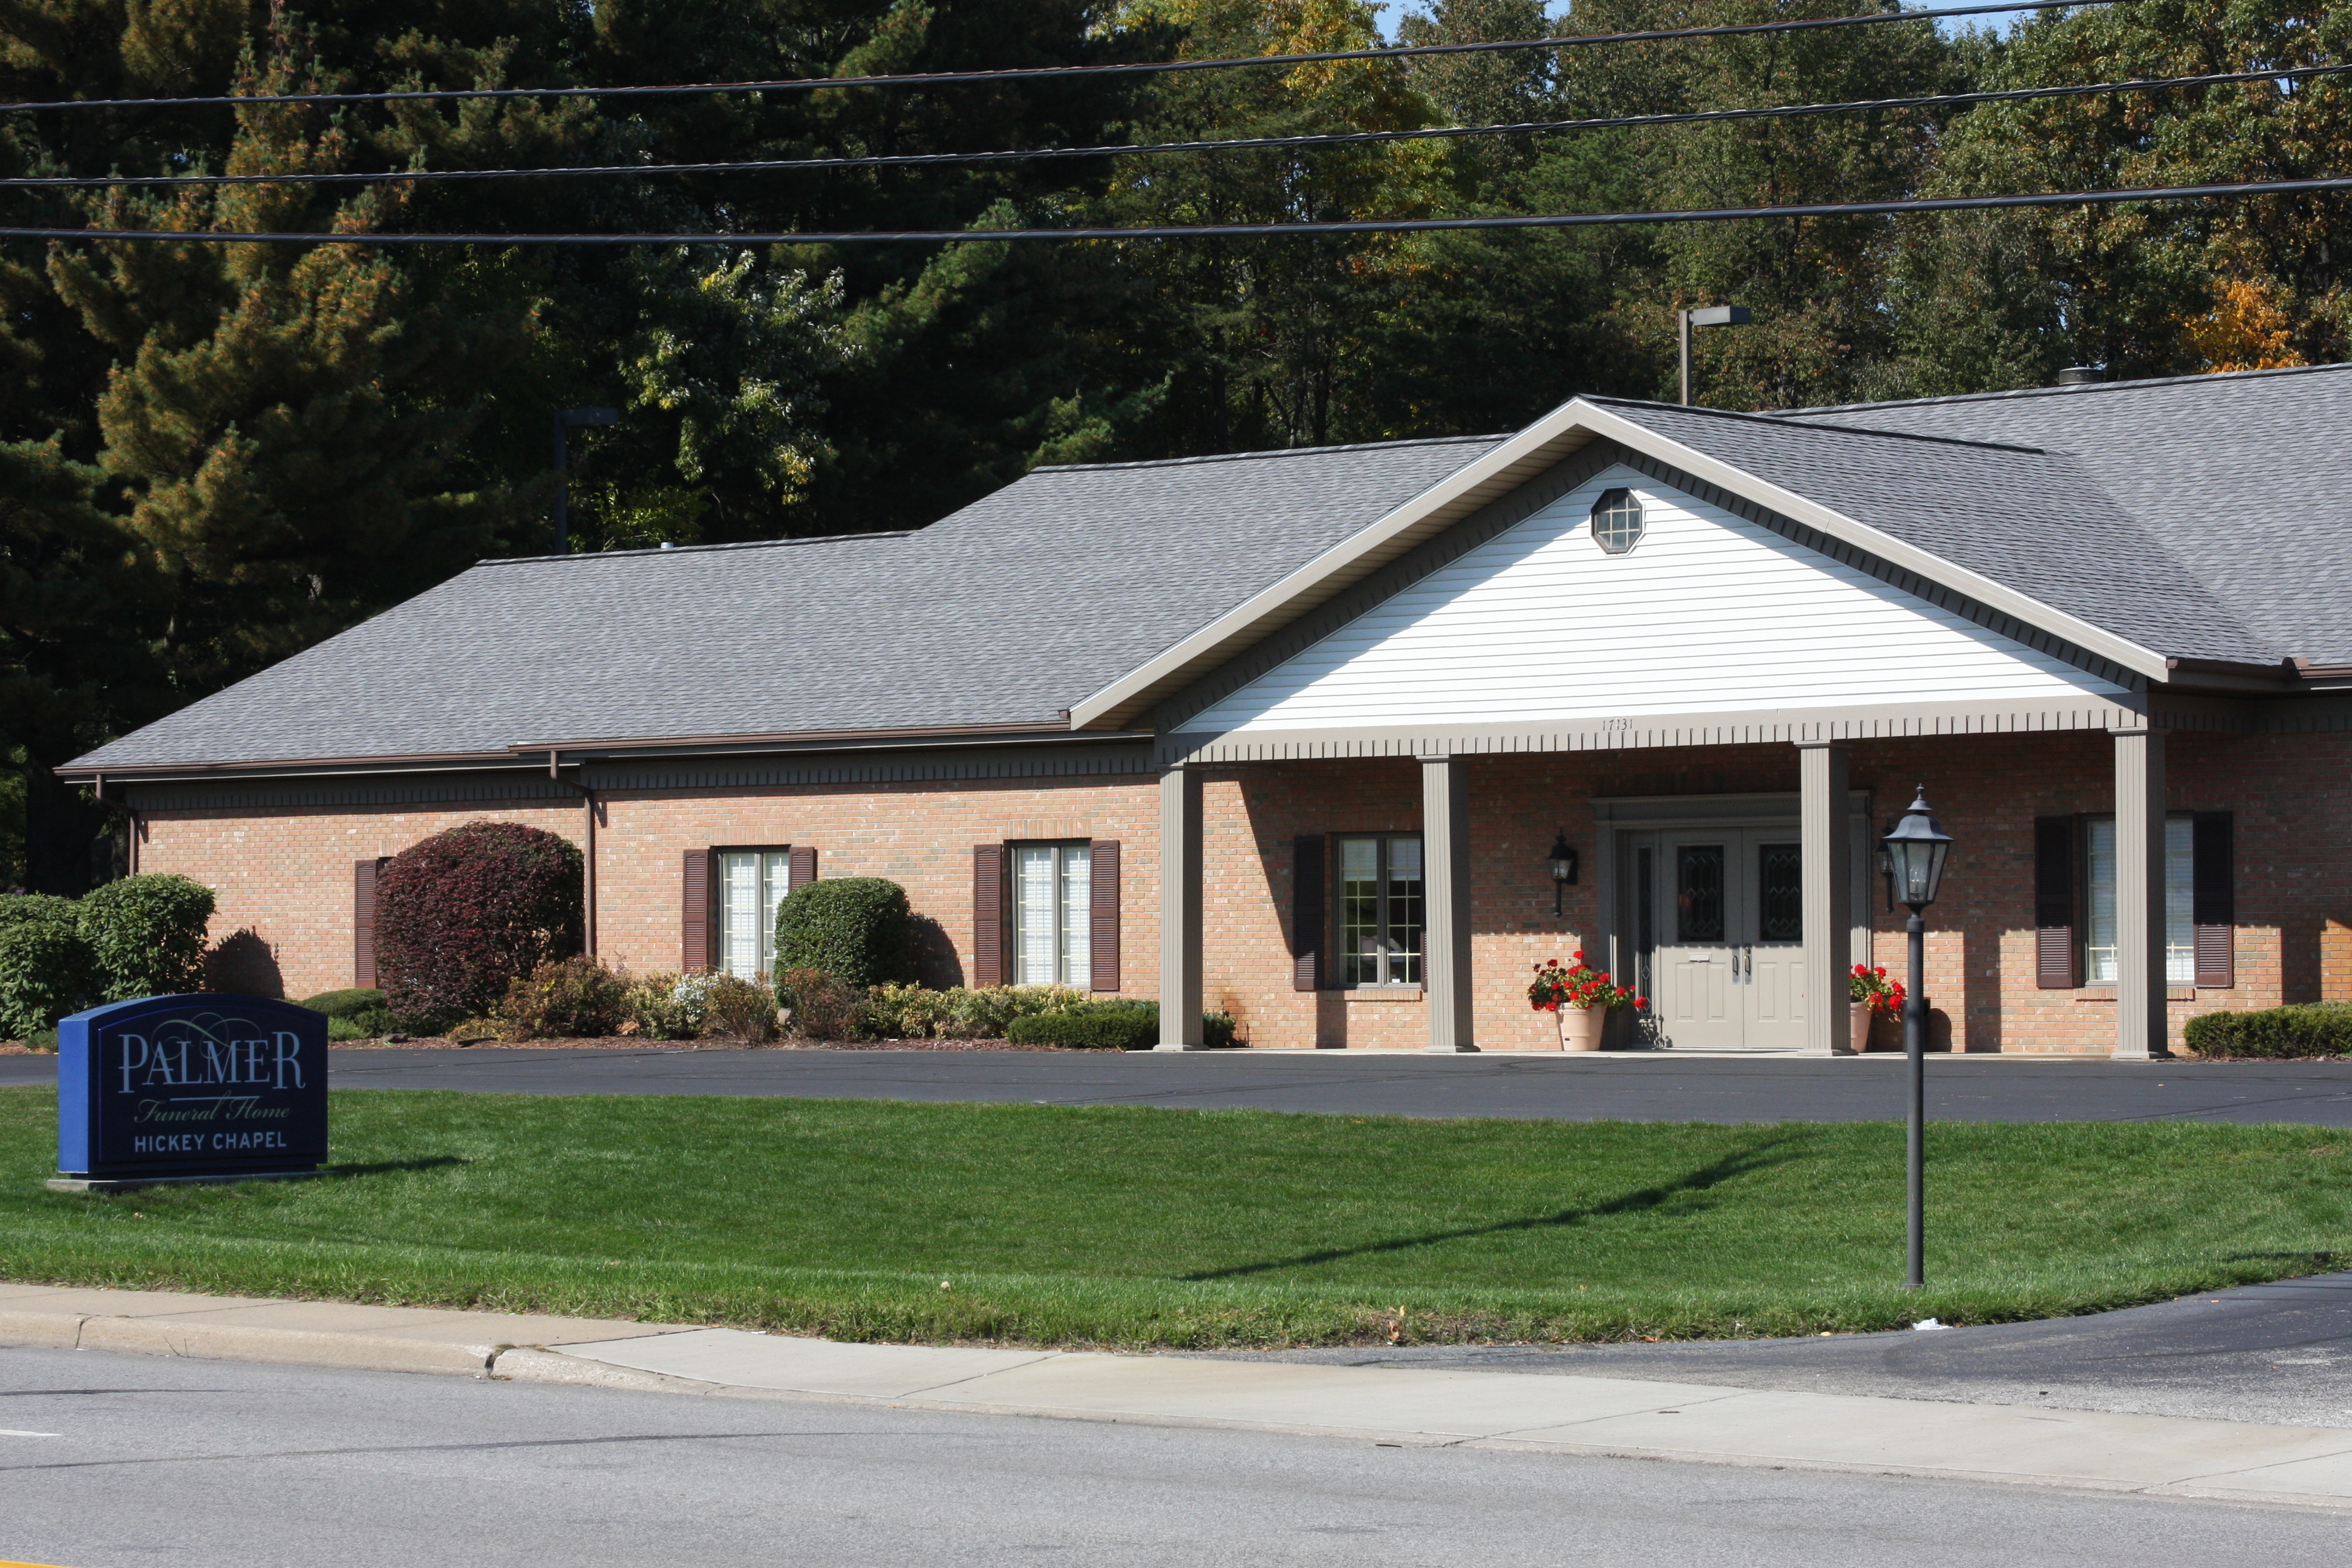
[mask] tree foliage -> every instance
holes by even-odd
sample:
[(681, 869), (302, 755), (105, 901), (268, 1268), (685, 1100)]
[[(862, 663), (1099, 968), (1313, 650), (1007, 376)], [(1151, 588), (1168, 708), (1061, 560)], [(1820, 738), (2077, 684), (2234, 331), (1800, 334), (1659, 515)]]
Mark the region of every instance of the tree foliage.
[[(1039, 465), (1508, 429), (1576, 393), (1672, 396), (1677, 308), (1737, 300), (1755, 324), (1698, 340), (1701, 401), (1759, 408), (2033, 385), (2072, 363), (2133, 376), (2270, 367), (2346, 358), (2352, 308), (2340, 268), (2348, 197), (2326, 194), (2228, 202), (1609, 228), (1209, 240), (628, 250), (115, 242), (0, 243), (0, 734), (21, 773), (0, 814), (22, 813), (26, 884), (79, 892), (106, 811), (52, 774), (69, 757), (341, 629), (485, 556), (547, 548), (554, 412), (609, 405), (620, 422), (570, 432), (575, 549), (919, 527)], [(1999, 34), (1919, 23), (1632, 46), (814, 92), (301, 105), (192, 103), (0, 113), (0, 174), (272, 174), (259, 185), (0, 192), (7, 226), (364, 236), (394, 230), (816, 232), (1596, 212), (2297, 177), (2352, 169), (2352, 86), (2339, 77), (1937, 110), (1350, 145), (798, 172), (329, 185), (324, 174), (934, 153), (1542, 121), (2206, 73), (2344, 59), (2352, 8), (2263, 0), (2143, 0), (2037, 16)], [(1071, 65), (1356, 48), (1382, 37), (1370, 0), (0, 0), (0, 96), (10, 101), (510, 85), (592, 86)], [(1873, 0), (1416, 0), (1389, 18), (1406, 41), (1442, 43), (1855, 14)]]

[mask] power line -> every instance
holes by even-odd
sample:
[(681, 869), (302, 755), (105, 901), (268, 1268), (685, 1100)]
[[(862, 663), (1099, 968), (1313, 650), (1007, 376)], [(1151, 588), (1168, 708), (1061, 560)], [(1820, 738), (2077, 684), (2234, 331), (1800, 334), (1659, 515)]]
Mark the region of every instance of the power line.
[(0, 227), (0, 238), (174, 243), (269, 243), (371, 246), (591, 247), (917, 244), (1262, 237), (1320, 235), (1505, 230), (2004, 209), (2150, 201), (2196, 200), (2352, 190), (2352, 176), (2308, 179), (2000, 195), (1570, 215), (1518, 215), (1504, 216), (988, 230), (624, 234), (461, 233), (317, 234), (292, 232)]
[(1332, 146), (1512, 134), (1547, 134), (1919, 109), (1951, 108), (2116, 93), (2137, 93), (2346, 74), (2352, 63), (2179, 77), (1863, 100), (1530, 122), (1172, 142), (952, 153), (865, 155), (845, 157), (473, 170), (418, 170), (406, 172), (130, 176), (29, 176), (0, 178), (0, 188), (102, 187), (116, 188), (268, 184), (383, 184), (542, 177), (782, 172)]
[(1564, 49), (1599, 45), (1759, 35), (2026, 11), (2095, 8), (2123, 0), (2014, 0), (1932, 12), (1899, 11), (1849, 16), (1539, 38), (1184, 60), (867, 76), (642, 86), (432, 89), (361, 93), (263, 94), (59, 100), (0, 105), (0, 112), (21, 110), (54, 111), (94, 108), (147, 108), (424, 101), (486, 99), (673, 96), (733, 92), (808, 91), (853, 88), (912, 87), (1123, 75), (1160, 74), (1238, 68), (1432, 57), (1541, 48)]

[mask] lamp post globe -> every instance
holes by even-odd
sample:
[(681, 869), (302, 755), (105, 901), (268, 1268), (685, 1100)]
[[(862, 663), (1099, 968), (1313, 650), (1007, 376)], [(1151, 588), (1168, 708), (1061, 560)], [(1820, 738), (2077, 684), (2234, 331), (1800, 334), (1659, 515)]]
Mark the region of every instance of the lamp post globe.
[(1898, 898), (1911, 910), (1907, 923), (1908, 969), (1904, 1016), (1908, 1096), (1906, 1125), (1906, 1289), (1924, 1288), (1924, 1058), (1928, 1014), (1924, 990), (1925, 909), (1935, 901), (1953, 840), (1936, 821), (1921, 785), (1903, 819), (1881, 840)]
[(1936, 901), (1952, 838), (1941, 829), (1926, 800), (1922, 784), (1906, 813), (1895, 828), (1882, 839), (1895, 880), (1896, 899), (1916, 911)]

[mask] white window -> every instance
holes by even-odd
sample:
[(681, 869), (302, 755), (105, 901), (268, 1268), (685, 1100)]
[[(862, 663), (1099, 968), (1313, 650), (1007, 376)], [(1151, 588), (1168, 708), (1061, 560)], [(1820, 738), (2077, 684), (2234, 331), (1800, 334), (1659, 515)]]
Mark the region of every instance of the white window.
[(1594, 503), (1590, 517), (1591, 535), (1605, 553), (1626, 553), (1640, 541), (1644, 530), (1643, 510), (1631, 490), (1622, 488), (1605, 490)]
[(1087, 842), (1013, 846), (1013, 889), (1014, 984), (1060, 984), (1083, 988), (1091, 984), (1091, 854)]
[(1339, 881), (1343, 985), (1421, 985), (1424, 918), (1423, 843), (1418, 836), (1340, 838)]
[[(2084, 949), (2086, 983), (2112, 984), (2117, 983), (2117, 898), (2116, 826), (2113, 817), (2094, 817), (2085, 821), (2088, 907)], [(2193, 876), (2193, 817), (2172, 815), (2165, 822), (2164, 902), (2167, 985), (2188, 986), (2194, 983)]]
[(777, 910), (790, 889), (790, 850), (786, 847), (719, 851), (719, 938), (715, 968), (750, 981), (767, 977), (774, 961), (774, 935)]

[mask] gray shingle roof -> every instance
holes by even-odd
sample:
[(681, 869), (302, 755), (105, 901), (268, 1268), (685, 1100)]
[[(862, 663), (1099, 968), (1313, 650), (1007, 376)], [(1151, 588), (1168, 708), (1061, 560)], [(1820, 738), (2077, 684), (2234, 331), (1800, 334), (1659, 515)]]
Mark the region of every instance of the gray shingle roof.
[(2267, 640), (2250, 630), (2159, 536), (2121, 508), (2081, 456), (2016, 444), (1864, 428), (1826, 416), (1803, 421), (1590, 398), (1671, 439), (2166, 656), (2265, 664), (2280, 658)]
[(1789, 418), (1932, 436), (2021, 443), (2075, 456), (2087, 474), (2169, 552), (2259, 642), (2263, 662), (2298, 656), (2320, 664), (2352, 664), (2352, 365), (2339, 365), (2042, 389), (1995, 395), (1794, 412)]
[(486, 563), (320, 645), (85, 756), (76, 767), (113, 768), (287, 760), (496, 753), (515, 743), (1053, 723), (1060, 711), (1489, 449), (1502, 437), (1475, 437), (1147, 463), (1044, 468), (915, 534)]

